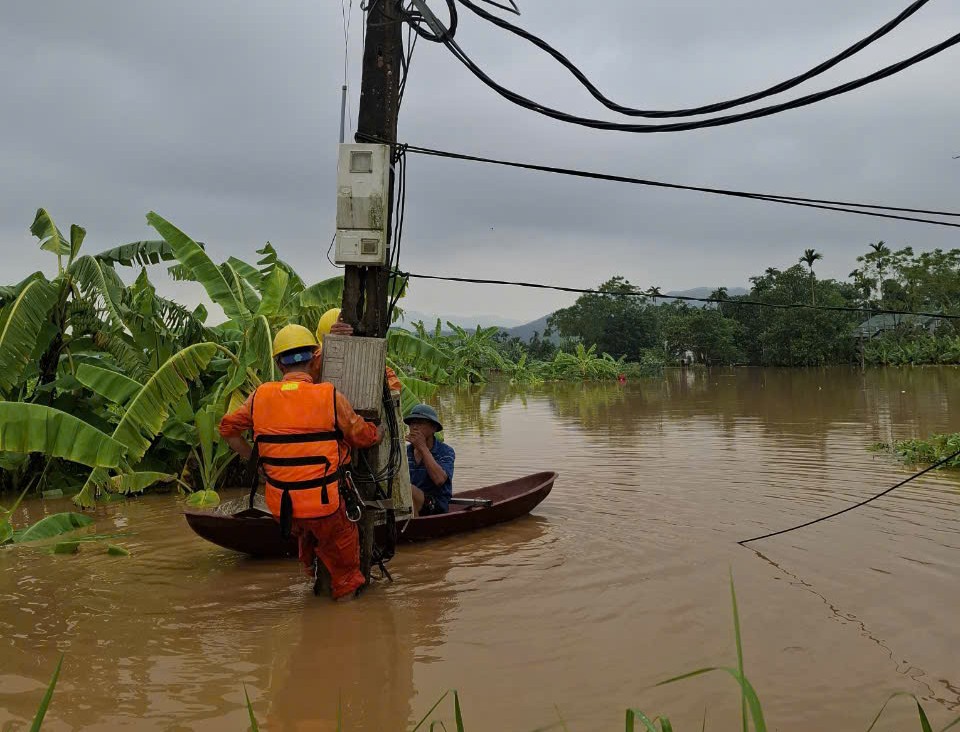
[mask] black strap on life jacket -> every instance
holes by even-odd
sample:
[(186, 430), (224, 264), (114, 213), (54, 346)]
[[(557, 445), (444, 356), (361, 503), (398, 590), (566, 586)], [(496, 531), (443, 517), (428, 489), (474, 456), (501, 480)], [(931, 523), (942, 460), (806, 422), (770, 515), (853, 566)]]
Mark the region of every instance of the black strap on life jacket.
[[(321, 488), (321, 502), (326, 505), (330, 503), (327, 487), (338, 480), (340, 476), (340, 470), (330, 473), (330, 461), (324, 456), (280, 457), (262, 457), (259, 453), (259, 444), (305, 444), (332, 441), (337, 443), (339, 452), (339, 444), (344, 435), (336, 423), (336, 389), (334, 389), (333, 399), (334, 419), (334, 430), (328, 431), (278, 435), (268, 434), (255, 436), (253, 450), (251, 457), (253, 475), (249, 503), (252, 509), (257, 488), (260, 466), (293, 467), (315, 465), (324, 465), (324, 473), (322, 477), (300, 481), (282, 481), (267, 476), (267, 480), (270, 485), (282, 491), (279, 520), (281, 537), (285, 540), (290, 538), (292, 529), (293, 509), (290, 491)], [(251, 420), (253, 417), (257, 391), (255, 391), (251, 403)]]

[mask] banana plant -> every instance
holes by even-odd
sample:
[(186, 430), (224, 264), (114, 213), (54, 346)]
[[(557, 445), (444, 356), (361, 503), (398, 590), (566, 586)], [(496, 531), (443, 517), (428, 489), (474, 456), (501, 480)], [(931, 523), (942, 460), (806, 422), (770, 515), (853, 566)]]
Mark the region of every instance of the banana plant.
[(199, 439), (199, 446), (192, 448), (191, 453), (198, 468), (197, 472), (201, 489), (193, 493), (188, 500), (189, 505), (199, 507), (216, 506), (220, 500), (216, 489), (224, 473), (237, 456), (225, 442), (219, 439), (217, 427), (224, 413), (217, 405), (211, 404), (197, 412), (195, 420), (196, 428)]
[[(112, 440), (122, 446), (120, 465), (113, 466), (95, 465), (74, 501), (83, 508), (92, 506), (101, 490), (117, 490), (124, 492), (140, 490), (159, 481), (173, 480), (175, 476), (155, 471), (136, 472), (136, 468), (176, 407), (187, 395), (191, 382), (198, 380), (220, 347), (212, 343), (200, 343), (188, 347), (172, 356), (131, 396), (134, 387), (126, 377), (110, 380), (99, 374), (100, 380), (97, 384), (100, 394), (118, 405), (124, 404), (121, 417), (112, 434)], [(82, 375), (89, 385), (95, 382), (95, 376), (87, 371)], [(118, 475), (111, 475), (108, 467), (116, 467)]]

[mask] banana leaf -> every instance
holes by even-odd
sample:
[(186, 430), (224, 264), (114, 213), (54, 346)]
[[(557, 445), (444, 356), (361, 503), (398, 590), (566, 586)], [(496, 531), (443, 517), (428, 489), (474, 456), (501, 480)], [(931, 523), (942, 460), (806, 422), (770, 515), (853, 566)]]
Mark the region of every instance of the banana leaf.
[(244, 327), (250, 322), (250, 311), (225, 278), (223, 273), (200, 246), (183, 232), (154, 212), (147, 214), (147, 220), (170, 245), (179, 261), (205, 289), (212, 300), (222, 308), (228, 317)]
[(264, 278), (264, 274), (254, 266), (235, 257), (231, 256), (226, 260), (238, 275), (247, 280), (257, 290), (261, 289)]
[(199, 508), (216, 507), (220, 502), (219, 494), (212, 490), (202, 490), (191, 493), (186, 502), (192, 507)]
[(120, 332), (105, 332), (101, 331), (93, 335), (93, 344), (96, 348), (109, 354), (124, 373), (136, 379), (147, 378), (150, 373), (145, 354), (134, 345), (132, 338), (128, 334)]
[(43, 208), (38, 208), (34, 221), (30, 228), (31, 233), (39, 239), (41, 249), (52, 252), (60, 256), (69, 256), (71, 252), (71, 246), (54, 223), (47, 211)]
[(68, 413), (43, 405), (13, 402), (0, 402), (0, 451), (25, 453), (38, 452), (51, 457), (57, 457), (92, 467), (116, 467), (120, 462), (125, 446), (110, 436)]
[(114, 433), (114, 438), (127, 447), (126, 458), (132, 465), (140, 460), (177, 404), (189, 392), (189, 384), (200, 376), (217, 351), (217, 346), (212, 343), (201, 343), (187, 347), (170, 358), (150, 378), (130, 403)]
[(275, 268), (271, 274), (263, 279), (261, 290), (262, 297), (256, 314), (268, 317), (276, 316), (285, 301), (285, 297), (290, 279), (286, 271), (280, 268)]
[(71, 264), (78, 254), (87, 233), (85, 229), (75, 224), (72, 224), (70, 230), (70, 259)]
[(279, 258), (279, 254), (269, 241), (263, 248), (256, 251), (263, 257), (257, 263), (261, 269), (261, 273), (265, 276), (270, 274), (274, 269), (279, 268), (287, 272), (290, 278), (290, 287), (291, 291), (298, 293), (304, 290), (306, 286), (293, 267), (283, 260)]
[(51, 515), (44, 518), (22, 532), (17, 532), (16, 543), (23, 543), (31, 541), (50, 539), (89, 525), (93, 523), (93, 519), (86, 515), (70, 512)]
[(144, 266), (177, 259), (173, 250), (165, 240), (145, 240), (121, 245), (93, 255), (98, 260), (109, 265), (117, 264), (128, 267), (135, 265)]
[(111, 266), (92, 256), (86, 255), (71, 263), (67, 271), (78, 284), (85, 293), (94, 293), (99, 295), (104, 305), (115, 324), (119, 326), (123, 326), (123, 317), (120, 311), (120, 305), (125, 287), (123, 281)]
[(218, 266), (227, 282), (244, 305), (251, 314), (257, 312), (260, 305), (260, 297), (250, 283), (240, 276), (228, 261)]
[(125, 473), (111, 477), (108, 488), (114, 492), (124, 494), (140, 493), (158, 483), (168, 483), (176, 480), (176, 475), (159, 472), (147, 471)]
[(275, 367), (272, 353), (273, 347), (270, 327), (266, 318), (261, 315), (256, 317), (245, 335), (241, 361), (254, 370), (261, 382), (274, 380), (275, 374)]
[(143, 388), (142, 384), (119, 373), (103, 368), (82, 363), (76, 371), (76, 379), (82, 384), (106, 399), (118, 405), (124, 405)]
[[(343, 287), (343, 276), (327, 279), (310, 286), (299, 293), (298, 301), (301, 308), (309, 308), (323, 312), (331, 308), (339, 307), (342, 301)], [(310, 330), (316, 327), (315, 322)]]
[(388, 353), (390, 358), (393, 362), (412, 367), (419, 374), (437, 381), (442, 381), (445, 374), (444, 369), (451, 361), (450, 357), (445, 354), (429, 342), (403, 329), (391, 328), (387, 333)]
[(34, 280), (25, 287), (13, 302), (5, 308), (3, 327), (0, 331), (0, 391), (7, 395), (18, 385), (21, 376), (38, 345), (38, 338), (43, 330), (58, 296), (58, 290), (45, 280)]
[[(0, 286), (0, 307), (4, 306), (10, 301), (16, 298), (24, 288), (31, 282), (35, 280), (45, 280), (43, 273), (39, 271), (33, 273), (17, 284), (8, 286)], [(2, 327), (2, 322), (0, 322), (0, 327)]]

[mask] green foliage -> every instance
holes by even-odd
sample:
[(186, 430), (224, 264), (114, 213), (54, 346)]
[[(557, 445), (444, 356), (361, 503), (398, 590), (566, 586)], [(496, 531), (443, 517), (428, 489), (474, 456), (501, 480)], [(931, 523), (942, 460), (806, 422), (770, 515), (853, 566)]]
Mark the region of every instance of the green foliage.
[(15, 533), (15, 543), (21, 543), (50, 539), (89, 525), (93, 523), (93, 519), (88, 516), (82, 514), (67, 512), (52, 515), (44, 518), (23, 531)]
[[(908, 465), (931, 465), (942, 460), (955, 453), (960, 452), (960, 432), (950, 434), (935, 434), (927, 439), (912, 439), (897, 441), (892, 444), (880, 443), (871, 446), (871, 451), (891, 453)], [(960, 455), (947, 462), (943, 467), (950, 468), (960, 468)]]
[(27, 284), (10, 304), (5, 307), (0, 315), (3, 322), (0, 331), (0, 391), (8, 397), (19, 383), (20, 378), (37, 348), (38, 341), (58, 295), (56, 288), (43, 279), (35, 279)]
[(124, 453), (124, 445), (110, 436), (72, 415), (54, 408), (32, 403), (0, 402), (0, 451), (16, 453), (42, 453), (49, 457), (56, 457), (92, 467), (117, 467)]
[(82, 384), (109, 401), (119, 405), (124, 405), (144, 387), (141, 383), (114, 371), (90, 364), (84, 363), (78, 367), (75, 378)]
[(242, 298), (242, 294), (235, 289), (236, 285), (229, 282), (222, 271), (199, 245), (178, 228), (155, 213), (151, 211), (147, 216), (148, 223), (155, 228), (169, 245), (189, 276), (201, 284), (213, 302), (221, 306), (230, 319), (245, 326), (250, 318), (250, 310)]
[(559, 333), (561, 337), (575, 339), (587, 346), (596, 345), (598, 351), (608, 353), (617, 358), (636, 358), (641, 350), (657, 345), (657, 321), (655, 310), (632, 284), (622, 276), (616, 276), (601, 285), (598, 289), (612, 294), (585, 294), (579, 297), (573, 306), (556, 311), (549, 319), (549, 325)]
[(202, 490), (191, 493), (187, 500), (188, 505), (195, 508), (204, 508), (219, 506), (220, 500), (219, 496), (215, 491), (207, 490)]
[(732, 318), (724, 316), (719, 309), (693, 308), (682, 305), (662, 318), (661, 337), (668, 352), (681, 355), (687, 351), (693, 352), (696, 362), (711, 365), (726, 365), (738, 362), (744, 358), (739, 345), (743, 335), (743, 326)]

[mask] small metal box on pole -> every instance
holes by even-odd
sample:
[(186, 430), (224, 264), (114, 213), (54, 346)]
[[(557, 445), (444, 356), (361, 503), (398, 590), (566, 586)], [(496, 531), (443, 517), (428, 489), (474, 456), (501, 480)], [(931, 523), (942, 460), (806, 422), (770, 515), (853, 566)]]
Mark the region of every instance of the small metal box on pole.
[(323, 341), (322, 381), (332, 383), (350, 402), (357, 414), (369, 420), (379, 421), (381, 416), (386, 350), (386, 339), (327, 334)]
[[(377, 471), (384, 470), (390, 461), (391, 450), (400, 450), (400, 467), (393, 479), (392, 501), (395, 508), (401, 512), (412, 509), (412, 501), (406, 452), (405, 433), (398, 403), (393, 394), (385, 406), (384, 399), (386, 339), (327, 334), (323, 341), (323, 362), (321, 380), (333, 384), (339, 392), (346, 397), (357, 414), (379, 424), (386, 424), (385, 408), (393, 409), (396, 418), (397, 434), (393, 435), (388, 432), (376, 451)], [(372, 499), (373, 495), (364, 495), (364, 499)]]

